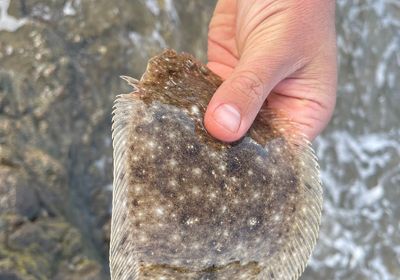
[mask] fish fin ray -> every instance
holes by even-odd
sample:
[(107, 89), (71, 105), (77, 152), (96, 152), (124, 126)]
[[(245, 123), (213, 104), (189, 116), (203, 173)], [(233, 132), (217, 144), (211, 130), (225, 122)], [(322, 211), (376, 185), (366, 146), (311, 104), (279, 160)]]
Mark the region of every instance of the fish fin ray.
[(138, 90), (138, 86), (139, 82), (138, 80), (134, 78), (129, 76), (121, 75), (120, 78), (127, 82), (132, 88), (133, 86), (134, 91)]
[(128, 214), (126, 211), (127, 207), (126, 194), (128, 190), (127, 159), (128, 139), (132, 125), (131, 123), (137, 103), (133, 93), (118, 95), (114, 104), (112, 123), (112, 130), (114, 166), (113, 196), (112, 205), (111, 235), (110, 242), (110, 267), (111, 279), (116, 279), (120, 280), (131, 279), (135, 280), (139, 278), (139, 266), (138, 261), (135, 255), (135, 244), (125, 230), (129, 224)]

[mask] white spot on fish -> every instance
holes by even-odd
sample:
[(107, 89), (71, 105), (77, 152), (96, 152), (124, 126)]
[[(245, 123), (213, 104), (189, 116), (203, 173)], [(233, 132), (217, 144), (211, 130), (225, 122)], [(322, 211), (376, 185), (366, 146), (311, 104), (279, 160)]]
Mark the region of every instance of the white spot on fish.
[(259, 221), (258, 220), (256, 217), (251, 217), (248, 221), (248, 225), (250, 226), (254, 226), (258, 224)]
[(196, 175), (201, 175), (202, 172), (201, 169), (196, 167), (197, 168), (192, 169), (192, 173)]
[(199, 114), (200, 111), (199, 110), (198, 106), (194, 105), (191, 107), (191, 113), (193, 114), (197, 114), (195, 115)]
[(161, 207), (157, 207), (155, 210), (156, 214), (160, 216), (162, 216), (164, 213), (164, 209)]

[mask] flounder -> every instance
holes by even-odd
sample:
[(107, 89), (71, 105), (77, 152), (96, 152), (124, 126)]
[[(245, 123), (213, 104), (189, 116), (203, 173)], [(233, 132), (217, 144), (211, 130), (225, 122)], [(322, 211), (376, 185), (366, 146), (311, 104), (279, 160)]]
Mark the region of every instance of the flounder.
[(175, 279), (297, 279), (303, 271), (316, 242), (320, 221), (322, 202), (322, 189), (317, 161), (310, 144), (298, 131), (295, 124), (286, 118), (283, 112), (275, 112), (270, 109), (261, 111), (246, 136), (234, 143), (223, 143), (209, 136), (202, 123), (207, 104), (218, 87), (222, 82), (220, 78), (189, 54), (178, 54), (170, 49), (149, 60), (146, 72), (139, 81), (128, 77), (124, 77), (134, 89), (132, 93), (119, 95), (116, 100), (113, 113), (114, 178), (110, 254), (111, 279)]

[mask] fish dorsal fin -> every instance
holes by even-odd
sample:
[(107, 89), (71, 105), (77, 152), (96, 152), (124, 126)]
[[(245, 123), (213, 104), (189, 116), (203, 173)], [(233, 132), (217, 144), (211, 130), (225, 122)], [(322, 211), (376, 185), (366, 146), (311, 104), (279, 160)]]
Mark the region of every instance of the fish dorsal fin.
[(136, 88), (139, 82), (137, 79), (127, 76), (123, 75), (121, 75), (120, 78), (128, 83), (128, 85), (130, 85), (134, 90), (138, 90)]
[(137, 279), (138, 271), (138, 264), (135, 255), (135, 246), (134, 242), (126, 231), (129, 226), (129, 218), (126, 211), (127, 205), (128, 180), (126, 159), (127, 147), (127, 143), (128, 136), (131, 130), (131, 125), (130, 121), (136, 113), (135, 99), (134, 95), (139, 93), (137, 91), (129, 94), (124, 94), (117, 96), (114, 106), (112, 127), (113, 149), (114, 171), (112, 211), (111, 236), (110, 245), (110, 265), (111, 279), (116, 279), (120, 280), (127, 279)]
[[(323, 194), (322, 186), (319, 175), (319, 166), (315, 155), (311, 145), (306, 136), (301, 133), (297, 123), (287, 118), (285, 112), (269, 109), (263, 109), (259, 114), (249, 134), (258, 142), (264, 144), (267, 150), (276, 148), (273, 142), (280, 138), (287, 143), (284, 145), (279, 145), (280, 150), (283, 146), (287, 146), (286, 151), (280, 151), (294, 155), (292, 160), (299, 178), (300, 194), (304, 196), (302, 203), (296, 211), (297, 212), (292, 222), (292, 231), (289, 236), (282, 245), (280, 250), (268, 263), (260, 279), (298, 279), (303, 272), (310, 257), (317, 240), (321, 217)], [(275, 139), (271, 139), (271, 133), (266, 134), (264, 129), (271, 129), (276, 130)]]

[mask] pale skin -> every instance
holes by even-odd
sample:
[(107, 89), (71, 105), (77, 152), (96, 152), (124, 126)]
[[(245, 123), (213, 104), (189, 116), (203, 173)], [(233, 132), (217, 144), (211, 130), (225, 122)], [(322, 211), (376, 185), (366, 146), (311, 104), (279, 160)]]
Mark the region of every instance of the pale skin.
[(208, 67), (223, 78), (224, 82), (216, 92), (209, 104), (205, 116), (205, 126), (209, 133), (222, 141), (229, 142), (238, 140), (247, 132), (261, 108), (268, 102), (269, 107), (285, 111), (289, 118), (297, 124), (301, 131), (309, 140), (313, 140), (325, 127), (331, 118), (335, 104), (337, 77), (335, 19), (335, 1), (331, 0), (219, 0), (210, 23), (208, 38)]

